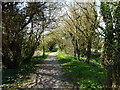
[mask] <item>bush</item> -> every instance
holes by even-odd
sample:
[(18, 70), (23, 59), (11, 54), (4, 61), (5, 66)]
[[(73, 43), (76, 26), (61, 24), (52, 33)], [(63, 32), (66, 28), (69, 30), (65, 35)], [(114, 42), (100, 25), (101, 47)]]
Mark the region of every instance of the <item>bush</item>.
[(99, 58), (101, 55), (101, 53), (99, 52), (92, 52), (91, 55), (92, 57)]
[(56, 52), (58, 49), (59, 48), (54, 48), (53, 47), (52, 52)]

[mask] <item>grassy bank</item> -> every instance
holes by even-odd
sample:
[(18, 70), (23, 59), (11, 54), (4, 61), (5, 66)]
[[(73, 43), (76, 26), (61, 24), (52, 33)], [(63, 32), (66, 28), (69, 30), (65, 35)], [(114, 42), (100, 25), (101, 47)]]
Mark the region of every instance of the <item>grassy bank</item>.
[(2, 72), (3, 72), (2, 75), (2, 80), (3, 86), (5, 89), (9, 88), (13, 88), (14, 86), (17, 87), (15, 86), (19, 87), (23, 87), (19, 85), (24, 82), (26, 82), (29, 78), (30, 80), (30, 75), (36, 71), (37, 67), (36, 66), (37, 64), (41, 64), (47, 57), (50, 53), (51, 52), (47, 52), (46, 54), (45, 52), (45, 57), (44, 58), (41, 56), (33, 56), (31, 60), (32, 61), (27, 64), (25, 64), (16, 69), (3, 69)]
[(105, 80), (106, 70), (104, 68), (100, 67), (100, 63), (99, 60), (94, 59), (96, 58), (92, 58), (92, 62), (95, 62), (91, 65), (92, 64), (87, 64), (81, 61), (76, 60), (71, 56), (61, 52), (58, 52), (57, 55), (56, 55), (59, 61), (63, 67), (63, 71), (66, 73), (64, 75), (69, 83), (75, 84), (79, 86), (81, 87), (79, 88), (93, 88), (97, 89), (99, 88), (103, 88), (104, 84), (105, 86), (106, 78)]

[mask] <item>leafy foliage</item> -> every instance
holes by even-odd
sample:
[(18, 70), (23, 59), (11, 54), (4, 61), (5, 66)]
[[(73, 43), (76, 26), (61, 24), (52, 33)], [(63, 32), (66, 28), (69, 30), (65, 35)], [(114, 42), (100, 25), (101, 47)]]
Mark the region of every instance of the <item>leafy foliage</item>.
[[(20, 66), (21, 64), (30, 62), (31, 59), (38, 45), (39, 45), (42, 38), (42, 35), (45, 30), (50, 24), (54, 22), (53, 19), (56, 17), (51, 16), (51, 13), (48, 17), (49, 12), (52, 12), (53, 10), (55, 14), (55, 8), (56, 4), (54, 3), (49, 3), (49, 5), (45, 2), (26, 2), (28, 3), (22, 2), (3, 2), (2, 5), (2, 16), (3, 14), (2, 21), (3, 26), (2, 28), (3, 30), (2, 37), (3, 35), (2, 42), (3, 43), (2, 48), (3, 48), (2, 53), (4, 67), (9, 68), (16, 68)], [(49, 7), (49, 11), (48, 9)]]
[(118, 2), (101, 2), (101, 13), (103, 17), (103, 19), (105, 23), (105, 29), (103, 29), (103, 31), (105, 35), (104, 49), (103, 62), (104, 65), (107, 69), (107, 86), (113, 88), (118, 88), (120, 85), (120, 81), (119, 83), (120, 79), (120, 47), (119, 49), (120, 43), (120, 21), (119, 23), (120, 17), (119, 18), (120, 14), (119, 12), (120, 10), (120, 1)]

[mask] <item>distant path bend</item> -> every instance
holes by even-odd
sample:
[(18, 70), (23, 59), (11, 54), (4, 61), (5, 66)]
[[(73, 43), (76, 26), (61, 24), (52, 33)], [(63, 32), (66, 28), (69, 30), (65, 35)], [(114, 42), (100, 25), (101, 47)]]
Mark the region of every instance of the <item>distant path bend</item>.
[(52, 52), (43, 63), (44, 64), (39, 65), (38, 68), (37, 72), (32, 77), (30, 80), (25, 86), (29, 88), (64, 88), (66, 87), (64, 81), (65, 81), (63, 77), (62, 78), (63, 72), (61, 70), (62, 67), (60, 65), (58, 61), (55, 56), (56, 56), (56, 52)]

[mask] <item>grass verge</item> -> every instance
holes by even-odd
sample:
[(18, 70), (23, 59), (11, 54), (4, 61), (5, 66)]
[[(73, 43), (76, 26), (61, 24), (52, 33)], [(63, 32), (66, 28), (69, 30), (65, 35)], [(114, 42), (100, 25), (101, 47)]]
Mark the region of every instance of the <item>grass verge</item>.
[[(81, 61), (75, 60), (74, 57), (71, 56), (61, 52), (57, 52), (57, 54), (56, 55), (60, 63), (63, 67), (64, 75), (68, 82), (72, 84), (78, 85), (80, 89), (81, 88), (88, 89), (88, 88), (101, 89), (103, 88), (106, 82), (106, 77), (105, 79), (106, 71), (104, 68), (103, 68), (99, 66), (97, 61), (95, 59), (96, 63), (93, 63), (97, 65), (95, 66), (91, 65), (85, 63)], [(92, 59), (94, 62), (93, 58)], [(98, 65), (98, 68), (97, 66)]]
[(42, 56), (33, 56), (31, 60), (32, 61), (27, 64), (21, 65), (19, 68), (15, 69), (6, 69), (2, 70), (2, 82), (3, 86), (2, 84), (3, 89), (7, 89), (6, 90), (9, 88), (14, 88), (15, 85), (15, 89), (17, 85), (18, 88), (22, 88), (23, 87), (19, 85), (24, 82), (26, 82), (29, 78), (30, 80), (30, 75), (35, 72), (36, 72), (37, 68), (35, 65), (40, 64), (45, 60), (50, 53), (51, 52), (46, 52), (45, 55), (44, 59)]

